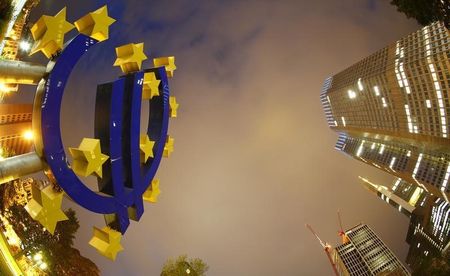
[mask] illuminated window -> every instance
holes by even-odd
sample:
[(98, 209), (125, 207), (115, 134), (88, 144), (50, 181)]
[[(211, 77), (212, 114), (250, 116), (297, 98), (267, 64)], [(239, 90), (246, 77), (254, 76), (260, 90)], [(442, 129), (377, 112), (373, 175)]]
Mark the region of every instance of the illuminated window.
[(378, 86), (374, 86), (375, 95), (378, 96), (380, 96), (380, 91)]
[(352, 90), (348, 90), (348, 95), (350, 99), (352, 99), (356, 98), (356, 93)]
[(379, 149), (379, 154), (383, 154), (385, 147), (384, 143), (383, 145), (382, 143), (380, 150)]
[(426, 103), (427, 108), (431, 108), (431, 101), (428, 99), (427, 98)]
[(357, 83), (358, 85), (358, 87), (359, 91), (363, 91), (363, 85), (361, 79), (362, 78), (359, 78)]

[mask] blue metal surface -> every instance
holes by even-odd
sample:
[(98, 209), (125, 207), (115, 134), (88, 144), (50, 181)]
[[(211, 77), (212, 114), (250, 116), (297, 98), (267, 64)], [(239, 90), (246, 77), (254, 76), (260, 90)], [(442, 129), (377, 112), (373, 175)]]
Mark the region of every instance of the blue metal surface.
[[(93, 212), (101, 214), (115, 214), (116, 222), (111, 226), (124, 233), (129, 225), (129, 210), (133, 210), (137, 220), (142, 216), (143, 210), (142, 194), (147, 189), (155, 175), (160, 163), (163, 153), (167, 135), (169, 119), (169, 89), (167, 76), (164, 68), (157, 68), (146, 70), (154, 72), (161, 81), (160, 88), (160, 96), (150, 99), (149, 120), (147, 132), (151, 140), (156, 142), (154, 148), (154, 158), (150, 158), (145, 164), (141, 164), (140, 159), (139, 137), (140, 133), (143, 71), (121, 77), (113, 83), (100, 85), (98, 89), (103, 98), (110, 97), (104, 104), (96, 103), (96, 135), (101, 141), (102, 152), (110, 156), (109, 160), (103, 165), (104, 175), (103, 179), (98, 178), (101, 193), (94, 192), (84, 185), (71, 169), (68, 163), (61, 139), (60, 120), (60, 112), (62, 99), (67, 81), (73, 68), (81, 57), (92, 46), (98, 41), (81, 34), (68, 43), (56, 61), (54, 68), (47, 78), (42, 108), (42, 132), (44, 148), (44, 156), (58, 183), (64, 190), (76, 203)], [(97, 123), (97, 112), (101, 120), (107, 118), (106, 124)]]

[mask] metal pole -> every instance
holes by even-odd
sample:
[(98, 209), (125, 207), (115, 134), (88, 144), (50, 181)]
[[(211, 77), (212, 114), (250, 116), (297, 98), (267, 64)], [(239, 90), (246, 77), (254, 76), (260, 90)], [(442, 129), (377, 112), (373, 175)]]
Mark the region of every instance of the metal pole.
[(31, 174), (42, 170), (44, 166), (43, 162), (38, 155), (34, 152), (29, 153), (8, 158), (0, 161), (0, 185), (5, 183), (19, 178), (23, 176)]
[(0, 83), (9, 84), (24, 84), (37, 85), (42, 78), (46, 72), (46, 67), (41, 65), (36, 64), (27, 62), (10, 60), (0, 60)]

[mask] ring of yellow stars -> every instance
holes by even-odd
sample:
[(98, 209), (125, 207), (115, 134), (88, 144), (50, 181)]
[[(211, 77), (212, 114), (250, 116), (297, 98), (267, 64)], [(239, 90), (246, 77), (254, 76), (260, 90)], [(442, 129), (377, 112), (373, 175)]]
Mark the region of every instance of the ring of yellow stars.
[(150, 186), (147, 189), (143, 194), (143, 200), (152, 203), (157, 203), (159, 194), (161, 193), (159, 186), (160, 183), (158, 179), (153, 179)]
[(108, 16), (107, 6), (105, 5), (99, 9), (88, 14), (84, 16), (78, 20), (74, 23), (79, 32), (86, 35), (99, 41), (103, 41), (109, 39), (109, 26), (115, 22), (116, 20)]
[(171, 117), (176, 118), (177, 116), (177, 111), (179, 107), (179, 104), (177, 102), (175, 97), (174, 96), (170, 96), (172, 97), (169, 97), (170, 116)]
[(86, 177), (94, 173), (101, 178), (102, 176), (102, 165), (108, 160), (109, 156), (101, 153), (100, 140), (96, 139), (84, 138), (78, 148), (68, 148), (73, 158), (73, 162), (72, 167), (73, 171), (78, 175)]
[(177, 68), (175, 64), (175, 58), (174, 56), (171, 56), (167, 57), (162, 57), (153, 59), (154, 65), (156, 67), (166, 66), (165, 67), (165, 69), (169, 78), (172, 78), (174, 73), (174, 72)]
[(144, 74), (143, 88), (142, 99), (146, 100), (151, 99), (156, 96), (159, 96), (159, 86), (161, 82), (161, 80), (157, 79), (155, 73), (153, 72), (149, 72)]
[(147, 162), (148, 158), (151, 157), (153, 158), (154, 157), (153, 153), (153, 149), (155, 142), (150, 140), (147, 134), (143, 134), (141, 135), (140, 136), (140, 159), (141, 163), (143, 163)]
[(116, 48), (116, 52), (117, 58), (113, 66), (120, 66), (122, 72), (126, 74), (137, 71), (140, 71), (142, 66), (142, 62), (148, 58), (144, 53), (144, 43), (137, 43), (139, 44), (129, 43), (131, 44), (124, 45)]
[(60, 221), (68, 220), (68, 218), (65, 214), (61, 209), (62, 202), (63, 198), (63, 192), (56, 192), (51, 185), (48, 186), (41, 190), (37, 187), (33, 185), (32, 188), (32, 198), (25, 207), (26, 210), (34, 220), (38, 221), (48, 231), (53, 235), (57, 224)]
[(102, 255), (114, 261), (118, 253), (123, 250), (121, 243), (122, 234), (119, 232), (107, 226), (101, 229), (94, 227), (93, 236), (89, 243), (93, 247)]
[(74, 25), (66, 21), (66, 8), (64, 8), (54, 16), (50, 16), (44, 15), (32, 26), (31, 31), (33, 37), (35, 42), (30, 52), (30, 56), (31, 55), (39, 51), (41, 51), (47, 58), (51, 58), (55, 53), (62, 49), (64, 42), (64, 38), (65, 34), (74, 28)]
[(164, 147), (163, 156), (167, 158), (170, 157), (170, 156), (174, 150), (174, 139), (172, 137), (168, 136), (167, 135), (167, 139)]

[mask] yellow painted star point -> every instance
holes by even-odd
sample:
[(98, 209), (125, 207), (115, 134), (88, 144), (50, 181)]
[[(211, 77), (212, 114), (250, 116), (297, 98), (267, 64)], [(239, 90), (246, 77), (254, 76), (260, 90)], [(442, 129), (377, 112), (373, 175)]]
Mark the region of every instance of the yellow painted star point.
[(174, 139), (172, 137), (168, 136), (167, 135), (167, 139), (164, 147), (163, 156), (167, 158), (170, 157), (170, 156), (174, 150)]
[(136, 44), (132, 43), (130, 44), (124, 45), (116, 48), (116, 52), (117, 58), (113, 66), (120, 66), (122, 72), (126, 74), (137, 71), (141, 70), (142, 62), (148, 58), (144, 53), (144, 43), (140, 43)]
[(74, 23), (79, 32), (86, 35), (91, 37), (99, 41), (103, 41), (109, 39), (109, 26), (115, 22), (116, 20), (108, 16), (107, 6), (106, 5), (95, 11), (89, 13), (78, 20)]
[(61, 221), (68, 220), (68, 218), (62, 210), (61, 208), (63, 197), (63, 192), (56, 192), (51, 185), (50, 185), (41, 190), (37, 186), (32, 186), (32, 198), (25, 207), (26, 210), (34, 220), (38, 221), (46, 230), (52, 234), (54, 234), (55, 229), (58, 222)]
[(90, 239), (89, 244), (93, 247), (102, 255), (114, 261), (118, 253), (123, 250), (121, 243), (122, 234), (119, 232), (107, 226), (101, 229), (94, 227), (93, 236), (91, 240)]
[(148, 158), (152, 157), (153, 158), (154, 157), (153, 153), (153, 149), (155, 142), (150, 140), (148, 136), (149, 135), (143, 134), (140, 137), (140, 159), (141, 163), (146, 163), (148, 159)]
[(177, 68), (175, 64), (175, 58), (174, 56), (170, 56), (168, 57), (164, 57), (156, 58), (153, 60), (154, 64), (155, 67), (159, 67), (164, 66), (168, 77), (171, 78), (173, 77), (174, 73), (174, 72)]
[(144, 100), (151, 99), (156, 96), (159, 96), (159, 86), (161, 82), (161, 80), (157, 79), (155, 73), (153, 72), (148, 72), (144, 74), (143, 88), (143, 92), (142, 97)]
[(50, 58), (60, 50), (62, 49), (64, 42), (64, 38), (65, 34), (74, 28), (74, 25), (66, 21), (66, 8), (64, 8), (54, 16), (50, 16), (44, 15), (32, 26), (31, 31), (33, 37), (35, 41), (35, 43), (30, 51), (30, 55), (40, 51), (48, 58)]
[(157, 179), (153, 179), (150, 186), (148, 188), (144, 193), (143, 196), (143, 200), (152, 203), (157, 203), (158, 199), (158, 197), (161, 192), (159, 188), (160, 181)]
[(169, 99), (170, 115), (170, 117), (175, 118), (177, 117), (177, 111), (179, 107), (179, 104), (177, 102), (175, 97), (173, 96), (172, 95)]
[(94, 173), (101, 178), (102, 176), (102, 165), (108, 160), (109, 156), (102, 154), (100, 146), (100, 140), (96, 139), (84, 138), (78, 148), (68, 148), (73, 158), (73, 162), (72, 167), (73, 171), (78, 175), (86, 177)]

